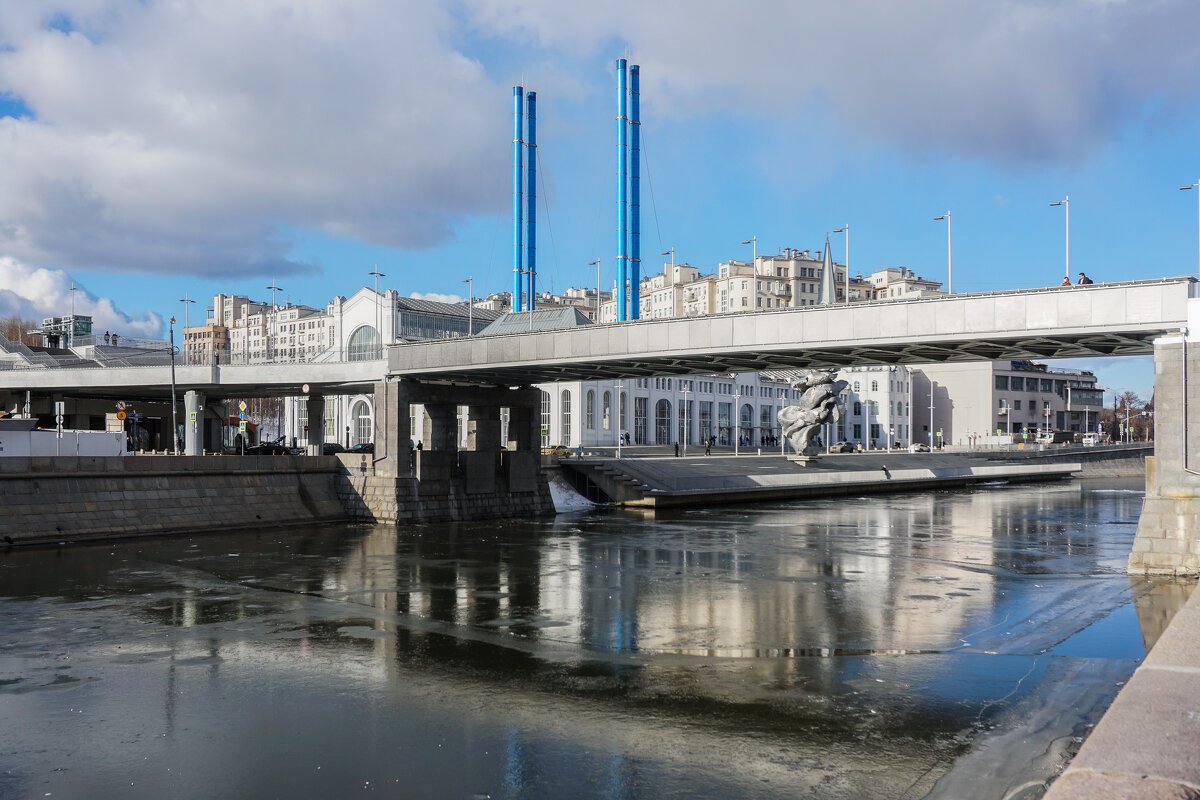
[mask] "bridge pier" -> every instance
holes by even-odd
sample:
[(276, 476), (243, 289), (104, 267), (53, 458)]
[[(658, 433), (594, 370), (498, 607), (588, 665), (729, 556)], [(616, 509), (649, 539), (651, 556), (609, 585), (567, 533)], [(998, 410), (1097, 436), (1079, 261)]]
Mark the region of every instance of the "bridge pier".
[[(408, 380), (375, 384), (376, 417), (374, 475), (351, 475), (350, 482), (357, 497), (357, 515), (380, 522), (427, 521), (527, 516), (554, 512), (548, 486), (539, 465), (540, 394), (539, 390), (428, 384)], [(410, 406), (424, 407), (420, 438), (422, 449), (414, 452), (411, 447)], [(458, 449), (457, 409), (461, 405), (468, 406), (467, 449)], [(502, 408), (509, 408), (508, 449), (502, 448)]]
[(1155, 455), (1146, 459), (1146, 494), (1128, 567), (1129, 572), (1151, 574), (1200, 574), (1200, 341), (1191, 340), (1185, 335), (1155, 340)]
[(323, 446), (325, 439), (325, 396), (310, 394), (303, 398), (306, 408), (307, 431), (306, 442), (306, 454), (312, 456), (318, 456), (323, 454)]

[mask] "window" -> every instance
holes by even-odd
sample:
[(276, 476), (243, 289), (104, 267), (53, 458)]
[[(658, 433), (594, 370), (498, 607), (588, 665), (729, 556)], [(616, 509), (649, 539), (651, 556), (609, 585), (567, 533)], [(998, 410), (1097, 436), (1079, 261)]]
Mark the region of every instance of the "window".
[(1013, 406), (1015, 410), (1020, 411), (1022, 407), (1022, 401), (1018, 399), (1014, 401), (1014, 405)]
[(718, 403), (718, 443), (722, 445), (727, 445), (731, 444), (732, 438), (731, 423), (732, 403)]
[(589, 389), (586, 396), (585, 412), (586, 418), (586, 428), (592, 431), (595, 427), (595, 391)]
[(603, 430), (611, 430), (611, 392), (605, 391), (602, 396), (602, 409), (601, 418)]
[(1053, 381), (1050, 379), (1041, 379), (1040, 384), (1040, 391), (1045, 392), (1053, 392)]
[(634, 397), (634, 444), (647, 444), (647, 430), (648, 398), (644, 397)]
[(879, 412), (878, 407), (878, 402), (875, 400), (869, 400), (868, 403), (868, 413), (871, 415), (878, 416)]
[(551, 408), (551, 398), (548, 392), (543, 391), (541, 399), (541, 443), (543, 447), (549, 446), (550, 442)]
[(853, 384), (853, 389), (855, 393), (856, 393), (860, 392), (860, 382), (856, 380)]
[(370, 326), (362, 326), (353, 333), (350, 339), (348, 349), (348, 361), (354, 361), (370, 360), (378, 357), (378, 343), (375, 329)]
[(373, 427), (370, 407), (365, 400), (360, 400), (355, 403), (351, 412), (352, 428), (354, 433), (352, 444), (364, 443), (373, 441)]
[(671, 407), (669, 402), (665, 399), (661, 399), (656, 403), (655, 414), (655, 444), (660, 445), (666, 445), (671, 444), (671, 432), (670, 427)]
[(861, 409), (861, 403), (857, 401), (853, 403), (853, 416), (860, 416), (862, 412)]
[(872, 379), (871, 384), (871, 391), (874, 392), (878, 391), (878, 382)]
[(562, 444), (570, 444), (571, 434), (571, 399), (569, 390), (563, 390), (561, 394), (560, 407), (561, 427), (559, 441)]
[(997, 390), (1009, 390), (1009, 377), (1004, 375), (996, 375), (994, 379), (994, 388)]

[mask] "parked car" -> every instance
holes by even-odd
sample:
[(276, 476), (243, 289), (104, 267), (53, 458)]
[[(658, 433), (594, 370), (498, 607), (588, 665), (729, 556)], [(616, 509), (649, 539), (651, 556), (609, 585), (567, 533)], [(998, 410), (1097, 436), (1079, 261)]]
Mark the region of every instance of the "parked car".
[(565, 445), (561, 444), (543, 448), (541, 453), (544, 455), (550, 455), (558, 457), (565, 457), (569, 455), (569, 448)]
[(374, 453), (374, 442), (362, 442), (351, 447), (347, 452), (351, 453), (372, 454)]
[(290, 450), (281, 441), (258, 443), (245, 449), (245, 454), (250, 455), (290, 455)]
[(332, 455), (338, 453), (342, 453), (346, 451), (345, 447), (335, 442), (324, 442), (322, 445), (322, 455)]
[(831, 447), (831, 452), (836, 453), (850, 453), (855, 452), (855, 445), (852, 443), (844, 441), (835, 442)]
[(921, 443), (913, 443), (909, 445), (908, 449), (910, 453), (925, 452), (930, 452), (930, 449), (928, 445)]

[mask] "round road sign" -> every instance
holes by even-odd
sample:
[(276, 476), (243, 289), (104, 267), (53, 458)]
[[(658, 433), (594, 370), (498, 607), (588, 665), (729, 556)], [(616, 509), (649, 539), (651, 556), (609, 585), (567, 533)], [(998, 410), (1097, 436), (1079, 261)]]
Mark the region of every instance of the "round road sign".
[(125, 411), (122, 410), (117, 412), (116, 416), (119, 421), (124, 421), (127, 416)]
[(301, 386), (302, 393), (307, 394), (310, 392), (310, 388), (309, 384), (306, 383)]
[(116, 409), (119, 411), (125, 411), (126, 405), (124, 401), (116, 401)]

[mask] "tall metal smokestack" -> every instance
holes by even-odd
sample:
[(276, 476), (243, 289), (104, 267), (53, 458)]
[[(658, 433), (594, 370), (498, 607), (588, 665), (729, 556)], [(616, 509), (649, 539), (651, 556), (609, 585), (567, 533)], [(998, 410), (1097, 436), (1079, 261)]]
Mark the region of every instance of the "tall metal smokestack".
[(526, 267), (528, 278), (527, 310), (533, 311), (536, 303), (536, 165), (537, 159), (535, 102), (537, 92), (529, 91), (526, 95), (527, 162), (526, 171), (527, 180), (526, 199)]
[(617, 73), (617, 244), (617, 321), (624, 321), (628, 320), (627, 305), (628, 270), (627, 233), (627, 125), (627, 86), (626, 81), (627, 61), (619, 58), (616, 63)]
[(522, 140), (523, 122), (522, 117), (523, 87), (517, 85), (513, 90), (513, 274), (512, 307), (513, 313), (521, 311), (522, 239), (522, 175), (524, 149)]
[(640, 67), (633, 64), (630, 68), (630, 158), (629, 162), (630, 174), (630, 234), (631, 250), (629, 304), (630, 302), (630, 318), (635, 320), (640, 318), (640, 132)]

